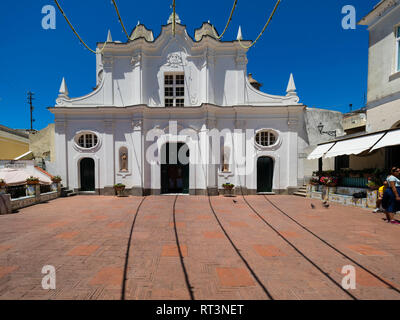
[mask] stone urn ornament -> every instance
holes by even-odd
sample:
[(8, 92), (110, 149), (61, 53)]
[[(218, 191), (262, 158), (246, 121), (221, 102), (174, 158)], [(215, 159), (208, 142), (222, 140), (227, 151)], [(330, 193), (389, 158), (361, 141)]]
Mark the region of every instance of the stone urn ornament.
[(118, 197), (123, 197), (124, 195), (124, 191), (126, 186), (123, 184), (119, 183), (119, 184), (114, 185), (114, 188)]
[(58, 191), (58, 186), (59, 184), (62, 180), (63, 179), (59, 176), (54, 176), (51, 178), (52, 182), (51, 189), (54, 193), (54, 191)]
[(0, 180), (0, 194), (6, 194), (6, 184), (5, 180), (1, 179)]
[(26, 195), (29, 196), (35, 196), (36, 192), (36, 185), (40, 184), (39, 183), (39, 178), (37, 178), (32, 176), (27, 179), (26, 180)]

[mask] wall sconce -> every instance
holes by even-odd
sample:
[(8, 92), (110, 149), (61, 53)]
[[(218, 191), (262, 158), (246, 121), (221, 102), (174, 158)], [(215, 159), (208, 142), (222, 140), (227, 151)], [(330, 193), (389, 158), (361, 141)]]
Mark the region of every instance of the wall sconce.
[(336, 137), (337, 135), (336, 130), (332, 131), (323, 131), (324, 126), (321, 122), (317, 127), (321, 135), (323, 134), (327, 134), (331, 136)]

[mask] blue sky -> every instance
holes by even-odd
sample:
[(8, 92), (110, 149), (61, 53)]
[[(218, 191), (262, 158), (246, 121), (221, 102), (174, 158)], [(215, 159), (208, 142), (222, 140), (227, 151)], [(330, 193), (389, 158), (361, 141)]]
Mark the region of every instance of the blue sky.
[[(308, 106), (326, 108), (347, 112), (351, 102), (356, 108), (363, 107), (367, 86), (368, 54), (368, 33), (365, 26), (357, 26), (357, 30), (343, 30), (341, 24), (342, 16), (341, 12), (343, 5), (352, 5), (357, 9), (357, 22), (371, 10), (378, 0), (305, 0), (283, 0), (269, 28), (261, 39), (248, 53), (248, 69), (259, 82), (263, 83), (262, 91), (273, 94), (284, 95), (290, 73), (293, 72), (298, 92), (302, 102)], [(15, 128), (29, 128), (30, 124), (26, 93), (29, 89), (35, 93), (34, 129), (42, 129), (54, 120), (53, 116), (46, 108), (55, 104), (62, 77), (66, 78), (71, 98), (90, 93), (95, 85), (95, 56), (82, 46), (57, 10), (56, 30), (44, 30), (41, 26), (43, 5), (54, 4), (53, 0), (17, 1), (0, 1), (1, 48), (0, 53), (1, 68), (0, 77), (0, 124)], [(91, 48), (95, 48), (96, 43), (105, 40), (109, 28), (114, 40), (126, 41), (110, 0), (60, 0), (61, 5), (78, 31)], [(189, 1), (177, 0), (177, 12), (191, 35), (205, 21), (211, 21), (221, 33), (224, 28), (234, 0), (213, 0)], [(130, 0), (117, 0), (124, 21), (129, 31), (140, 21), (157, 36), (169, 17), (171, 0), (136, 1)], [(237, 9), (224, 40), (236, 39), (238, 25), (242, 26), (244, 39), (255, 39), (262, 28), (274, 5), (276, 0), (239, 0)]]

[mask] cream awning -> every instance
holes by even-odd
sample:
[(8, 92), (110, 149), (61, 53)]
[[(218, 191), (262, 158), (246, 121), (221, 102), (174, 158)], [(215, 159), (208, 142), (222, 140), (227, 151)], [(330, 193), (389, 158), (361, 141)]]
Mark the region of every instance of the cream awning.
[(385, 133), (379, 133), (377, 134), (369, 135), (341, 141), (336, 142), (336, 144), (326, 153), (324, 158), (329, 158), (344, 155), (350, 155), (352, 154), (357, 155), (367, 150), (373, 146)]
[(307, 159), (309, 160), (318, 159), (322, 157), (335, 143), (327, 143), (329, 144), (320, 145), (315, 148), (310, 154)]
[(26, 184), (26, 179), (32, 176), (39, 178), (40, 184), (50, 185), (52, 181), (49, 176), (48, 176), (32, 166), (33, 167), (29, 167), (21, 169), (4, 168), (0, 169), (0, 179), (5, 180), (6, 184), (10, 186), (16, 186)]
[(386, 147), (391, 146), (400, 145), (400, 130), (394, 130), (396, 131), (390, 131), (370, 150), (373, 151), (377, 149)]

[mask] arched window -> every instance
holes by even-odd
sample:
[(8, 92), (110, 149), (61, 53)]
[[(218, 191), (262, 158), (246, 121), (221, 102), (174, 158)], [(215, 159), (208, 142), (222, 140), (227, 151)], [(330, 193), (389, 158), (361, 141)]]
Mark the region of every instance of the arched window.
[(76, 139), (78, 146), (82, 148), (87, 149), (93, 148), (97, 146), (99, 141), (97, 135), (93, 133), (83, 133)]
[(261, 131), (256, 134), (255, 141), (258, 145), (265, 147), (274, 145), (277, 141), (277, 137), (276, 134), (268, 130), (264, 130), (262, 131)]

